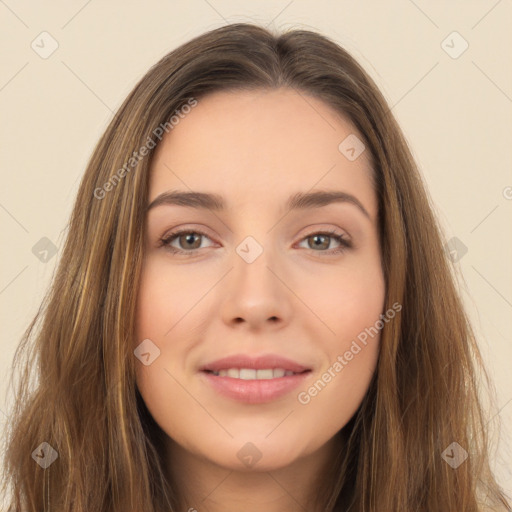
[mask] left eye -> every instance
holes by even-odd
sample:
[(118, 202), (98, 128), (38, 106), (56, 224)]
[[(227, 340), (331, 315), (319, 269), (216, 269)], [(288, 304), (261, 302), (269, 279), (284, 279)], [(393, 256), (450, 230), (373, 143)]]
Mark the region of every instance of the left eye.
[[(189, 231), (183, 230), (168, 234), (160, 239), (159, 247), (164, 247), (172, 253), (186, 254), (188, 256), (192, 256), (196, 250), (201, 249), (201, 238), (205, 238), (209, 239), (209, 236), (202, 232), (198, 231)], [(330, 232), (321, 232), (313, 233), (303, 238), (301, 242), (307, 242), (309, 246), (307, 248), (315, 252), (324, 252), (330, 254), (340, 253), (347, 249), (352, 247), (352, 243), (343, 234), (334, 231)], [(330, 248), (332, 239), (339, 244), (337, 248)], [(180, 247), (172, 245), (176, 240)], [(319, 251), (316, 249), (323, 249)]]
[[(319, 251), (322, 252), (335, 253), (339, 253), (353, 246), (350, 241), (342, 234), (333, 231), (331, 232), (326, 232), (314, 233), (304, 238), (303, 241), (306, 241), (310, 246), (309, 242), (312, 241), (313, 247), (324, 249), (328, 249), (330, 251)], [(339, 245), (337, 248), (329, 249), (329, 248), (331, 240), (335, 240)]]

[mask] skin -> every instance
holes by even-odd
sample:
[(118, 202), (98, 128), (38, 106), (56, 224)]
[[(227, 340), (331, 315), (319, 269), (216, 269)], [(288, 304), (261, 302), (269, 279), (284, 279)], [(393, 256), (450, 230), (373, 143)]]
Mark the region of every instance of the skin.
[[(380, 334), (374, 337), (306, 404), (299, 403), (297, 394), (311, 387), (365, 329), (374, 325), (384, 311), (385, 285), (381, 262), (377, 217), (377, 199), (371, 183), (371, 170), (366, 151), (351, 162), (337, 149), (341, 141), (358, 130), (321, 101), (286, 89), (216, 93), (203, 98), (162, 140), (152, 161), (148, 205), (161, 193), (171, 190), (221, 193), (229, 207), (221, 212), (176, 205), (160, 205), (148, 211), (146, 230), (146, 253), (138, 299), (134, 346), (149, 338), (161, 352), (150, 365), (137, 364), (137, 385), (150, 413), (167, 436), (168, 473), (177, 486), (183, 510), (233, 511), (297, 511), (299, 504), (309, 511), (321, 508), (313, 493), (340, 444), (335, 434), (350, 420), (363, 400), (376, 367)], [(281, 398), (266, 404), (245, 404), (220, 395), (200, 378), (200, 365), (234, 353), (277, 354), (297, 361), (313, 369), (301, 386)], [(284, 206), (290, 194), (321, 190), (341, 190), (355, 196), (369, 213), (368, 218), (351, 203), (333, 203), (326, 206), (286, 213)], [(207, 237), (175, 237), (171, 246), (195, 253), (191, 256), (174, 254), (159, 245), (160, 238), (177, 228), (204, 231)], [(248, 264), (235, 250), (250, 235), (264, 248), (261, 256)], [(335, 229), (354, 244), (339, 254), (328, 254), (341, 245), (333, 238), (321, 238), (315, 246), (315, 234)], [(250, 440), (262, 456), (249, 468), (236, 455)]]

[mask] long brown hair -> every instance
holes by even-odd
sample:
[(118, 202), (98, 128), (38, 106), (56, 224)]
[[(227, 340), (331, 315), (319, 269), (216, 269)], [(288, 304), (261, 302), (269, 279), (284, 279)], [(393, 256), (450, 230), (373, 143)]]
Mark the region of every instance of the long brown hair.
[[(132, 345), (137, 294), (142, 262), (149, 170), (158, 132), (183, 106), (216, 91), (285, 87), (320, 99), (356, 126), (372, 159), (374, 185), (379, 205), (379, 231), (386, 286), (386, 310), (397, 301), (403, 307), (400, 316), (383, 326), (377, 370), (361, 406), (342, 432), (347, 442), (344, 451), (333, 455), (333, 464), (325, 486), (325, 510), (362, 512), (385, 511), (483, 511), (484, 504), (512, 510), (490, 471), (486, 414), (478, 396), (480, 374), (490, 383), (456, 286), (456, 277), (444, 250), (442, 232), (406, 141), (385, 100), (370, 77), (347, 51), (325, 36), (299, 29), (276, 35), (257, 25), (238, 23), (210, 31), (175, 49), (152, 67), (131, 92), (100, 139), (87, 166), (74, 207), (64, 248), (51, 288), (18, 347), (13, 364), (12, 387), (16, 368), (20, 370), (6, 444), (4, 489), (12, 487), (11, 511), (176, 511), (177, 493), (165, 476), (162, 457), (164, 436), (146, 409), (135, 385), (135, 360)], [(456, 441), (470, 456), (456, 469), (447, 463), (441, 453)], [(37, 457), (49, 462), (53, 456), (58, 458), (45, 468), (36, 462)]]

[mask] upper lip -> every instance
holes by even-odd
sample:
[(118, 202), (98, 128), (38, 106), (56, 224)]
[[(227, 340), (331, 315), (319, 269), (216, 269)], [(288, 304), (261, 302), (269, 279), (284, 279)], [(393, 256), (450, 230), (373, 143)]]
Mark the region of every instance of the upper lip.
[(225, 369), (235, 368), (258, 369), (272, 369), (279, 368), (296, 373), (300, 373), (311, 369), (294, 361), (275, 354), (262, 355), (258, 356), (250, 356), (246, 354), (236, 354), (231, 356), (225, 357), (203, 365), (200, 369), (202, 371), (217, 371)]

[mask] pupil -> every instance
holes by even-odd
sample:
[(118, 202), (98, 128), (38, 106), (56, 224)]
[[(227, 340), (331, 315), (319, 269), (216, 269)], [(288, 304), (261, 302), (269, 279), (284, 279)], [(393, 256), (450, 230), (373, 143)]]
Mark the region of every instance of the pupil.
[(195, 245), (194, 244), (194, 238), (197, 236), (195, 235), (196, 234), (190, 233), (184, 236), (184, 237), (187, 244)]
[[(327, 237), (324, 235), (316, 235), (312, 238), (316, 241), (314, 242), (317, 247), (320, 246), (324, 246), (325, 244), (325, 240), (323, 244), (321, 240), (321, 239), (325, 239)], [(318, 244), (317, 241), (320, 241)]]

